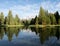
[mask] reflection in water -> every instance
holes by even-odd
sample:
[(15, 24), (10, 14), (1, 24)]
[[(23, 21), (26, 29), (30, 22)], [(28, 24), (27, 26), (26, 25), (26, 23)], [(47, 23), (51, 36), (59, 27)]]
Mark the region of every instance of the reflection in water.
[(1, 41), (4, 35), (4, 30), (2, 26), (0, 29), (0, 37)]
[(13, 28), (11, 28), (7, 27), (9, 28), (0, 27), (0, 38), (2, 41), (4, 34), (7, 35), (9, 41), (11, 41), (14, 34), (15, 34), (16, 38), (17, 37), (20, 30), (20, 28), (15, 28), (17, 27)]
[[(5, 27), (0, 27), (0, 40), (3, 40), (4, 36), (6, 35), (8, 39), (8, 41), (12, 41), (14, 36), (16, 36), (16, 39), (19, 36), (19, 37), (24, 37), (22, 38), (23, 40), (28, 40), (29, 39), (31, 41), (32, 40), (33, 41), (33, 40), (36, 41), (35, 44), (37, 44), (36, 42), (38, 42), (38, 44), (44, 44), (46, 42), (49, 41), (49, 40), (51, 37), (54, 37), (57, 38), (58, 41), (60, 37), (60, 27), (44, 27), (44, 28), (36, 28), (36, 27), (25, 28), (27, 27), (19, 28), (19, 27), (14, 27), (13, 29), (12, 27), (7, 27), (5, 28)], [(31, 35), (28, 35), (29, 34), (29, 32), (33, 32), (33, 33), (30, 33)], [(20, 40), (22, 42), (21, 38), (19, 38), (19, 40), (18, 41)], [(28, 46), (32, 43), (29, 43), (29, 41), (27, 43), (29, 43), (29, 45)], [(39, 45), (34, 45), (34, 46), (39, 46)], [(25, 32), (24, 33), (22, 33), (25, 30)], [(21, 35), (21, 34), (24, 34), (24, 35)], [(53, 43), (53, 41), (51, 41)], [(35, 34), (32, 34), (35, 33)], [(34, 40), (35, 37), (35, 40)], [(37, 41), (40, 41), (40, 42)], [(23, 31), (21, 32), (21, 31)], [(35, 34), (37, 34), (35, 35)], [(35, 36), (33, 37), (33, 36)], [(24, 33), (25, 33), (25, 34)], [(33, 35), (33, 36), (32, 35)], [(37, 37), (38, 37), (38, 38)], [(32, 38), (33, 38), (33, 39)], [(37, 38), (37, 39), (36, 38)], [(25, 41), (24, 41), (25, 42)], [(41, 43), (40, 43), (41, 42)]]
[(55, 34), (58, 40), (59, 38), (59, 27), (56, 27), (56, 34)]
[(48, 38), (54, 36), (57, 37), (58, 41), (59, 40), (60, 32), (60, 27), (48, 27), (40, 28), (36, 28), (32, 27), (31, 30), (35, 32), (37, 33), (35, 34), (39, 34), (41, 44), (45, 43), (43, 42), (50, 39)]

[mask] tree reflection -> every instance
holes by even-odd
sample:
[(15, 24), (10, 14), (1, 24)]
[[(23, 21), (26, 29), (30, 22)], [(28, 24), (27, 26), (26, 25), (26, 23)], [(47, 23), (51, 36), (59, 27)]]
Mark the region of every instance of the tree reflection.
[(9, 41), (11, 41), (13, 37), (14, 33), (16, 37), (18, 36), (20, 29), (20, 28), (13, 27), (15, 28), (9, 27), (4, 28), (6, 27), (0, 27), (0, 37), (1, 41), (5, 33), (5, 35), (7, 35)]
[(17, 27), (13, 28), (9, 27), (11, 28), (8, 28), (7, 34), (9, 42), (10, 41), (11, 41), (13, 37), (14, 33), (16, 37), (17, 37), (20, 30), (19, 29), (21, 28), (15, 28)]
[(59, 27), (55, 27), (58, 28), (56, 30), (56, 34), (54, 35), (58, 38), (56, 39), (59, 39)]
[(59, 39), (60, 33), (59, 29), (60, 31), (60, 27), (49, 27), (39, 28), (31, 27), (31, 30), (35, 32), (37, 34), (39, 34), (39, 36), (41, 44), (42, 44), (47, 40), (49, 40), (49, 37), (54, 36), (58, 38), (56, 39)]
[[(36, 33), (36, 35), (39, 35), (39, 38), (42, 45), (46, 40), (49, 40), (49, 37), (55, 36), (59, 41), (60, 35), (60, 27), (46, 27), (42, 28), (30, 27), (32, 28), (28, 28), (32, 30), (31, 31)], [(2, 40), (5, 34), (7, 36), (9, 41), (12, 41), (13, 36), (15, 35), (17, 38), (20, 31), (20, 29), (29, 29), (25, 27), (22, 28), (18, 27), (11, 28), (13, 27), (0, 27), (0, 39)]]
[(4, 31), (3, 27), (0, 27), (0, 37), (1, 41), (4, 35)]
[(16, 37), (18, 37), (19, 31), (20, 33), (20, 28), (16, 28), (14, 29), (15, 31), (14, 32)]

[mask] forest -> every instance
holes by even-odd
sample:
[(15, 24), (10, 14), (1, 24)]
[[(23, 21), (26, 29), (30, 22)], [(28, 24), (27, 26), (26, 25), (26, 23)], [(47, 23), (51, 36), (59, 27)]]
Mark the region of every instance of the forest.
[(31, 20), (30, 25), (32, 24), (33, 26), (33, 24), (46, 25), (56, 25), (60, 24), (60, 16), (57, 10), (55, 13), (48, 13), (48, 11), (43, 9), (41, 6), (40, 9), (38, 17), (37, 16), (33, 19)]
[(8, 15), (4, 17), (3, 11), (2, 13), (1, 11), (0, 18), (0, 26), (4, 26), (13, 25), (22, 25), (21, 21), (20, 20), (20, 19), (16, 13), (16, 16), (14, 18), (11, 10), (9, 10)]
[(36, 14), (36, 17), (29, 20), (21, 20), (16, 13), (15, 17), (14, 18), (11, 10), (9, 10), (8, 15), (4, 17), (4, 13), (2, 11), (0, 14), (0, 26), (4, 26), (13, 25), (11, 26), (16, 25), (16, 26), (19, 25), (19, 26), (24, 25), (28, 26), (31, 25), (59, 25), (60, 23), (60, 16), (58, 11), (57, 11), (54, 13), (49, 13), (48, 10), (44, 10), (41, 6), (38, 14), (37, 16)]

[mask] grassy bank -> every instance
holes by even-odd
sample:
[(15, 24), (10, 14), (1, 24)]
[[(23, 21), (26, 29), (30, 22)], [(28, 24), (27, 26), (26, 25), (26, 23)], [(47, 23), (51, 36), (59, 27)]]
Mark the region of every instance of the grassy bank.
[(0, 25), (0, 27), (20, 27), (25, 25)]
[[(29, 25), (29, 27), (49, 27), (60, 26), (60, 25)], [(0, 27), (20, 27), (25, 25), (0, 25)]]
[(29, 25), (29, 27), (49, 27), (60, 26), (60, 25)]
[(8, 27), (20, 27), (25, 25), (5, 25)]

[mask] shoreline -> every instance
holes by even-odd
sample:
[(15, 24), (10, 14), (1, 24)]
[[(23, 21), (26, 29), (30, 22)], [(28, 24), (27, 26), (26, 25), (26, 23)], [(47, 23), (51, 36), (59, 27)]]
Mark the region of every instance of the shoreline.
[[(27, 27), (51, 27), (60, 26), (60, 25), (30, 25)], [(0, 25), (0, 27), (20, 27), (25, 25)]]
[(29, 25), (29, 27), (51, 27), (60, 26), (60, 25)]

